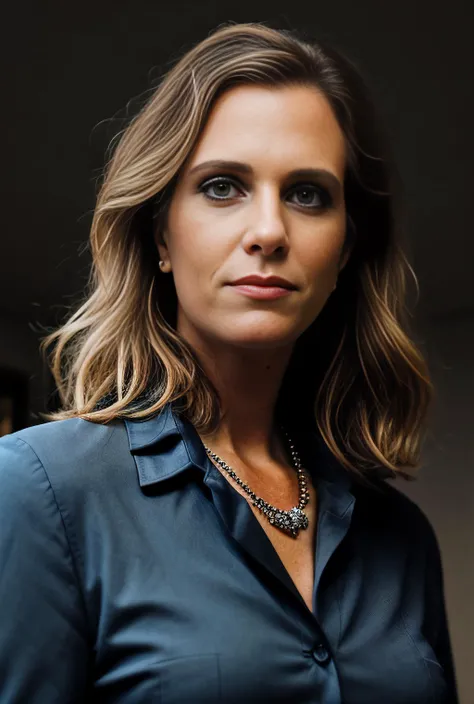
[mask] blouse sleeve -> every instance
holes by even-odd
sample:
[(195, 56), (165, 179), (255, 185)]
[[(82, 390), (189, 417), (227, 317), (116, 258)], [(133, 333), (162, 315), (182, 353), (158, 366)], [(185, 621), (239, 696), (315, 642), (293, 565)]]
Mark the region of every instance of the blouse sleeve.
[(85, 612), (61, 515), (45, 470), (32, 448), (13, 434), (0, 438), (0, 701), (5, 704), (71, 704), (85, 700), (88, 659)]
[(456, 679), (445, 602), (443, 569), (438, 539), (430, 522), (426, 519), (425, 524), (427, 530), (426, 537), (427, 570), (426, 589), (426, 622), (431, 644), (443, 669), (450, 696), (449, 700), (450, 704), (459, 704)]

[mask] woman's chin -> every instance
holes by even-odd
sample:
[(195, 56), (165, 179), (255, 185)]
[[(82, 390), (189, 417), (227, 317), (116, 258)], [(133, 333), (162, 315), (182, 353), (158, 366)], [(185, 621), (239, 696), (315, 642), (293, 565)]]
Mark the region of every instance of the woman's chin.
[(242, 331), (239, 335), (239, 331), (234, 329), (230, 335), (221, 337), (223, 343), (227, 342), (230, 345), (249, 350), (265, 350), (279, 348), (285, 348), (294, 344), (299, 335), (295, 330), (276, 330), (271, 328), (267, 330), (263, 327), (258, 330)]

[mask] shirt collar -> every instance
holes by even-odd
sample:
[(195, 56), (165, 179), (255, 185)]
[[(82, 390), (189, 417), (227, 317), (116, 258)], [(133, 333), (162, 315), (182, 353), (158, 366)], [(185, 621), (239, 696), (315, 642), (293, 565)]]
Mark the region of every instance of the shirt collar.
[[(159, 413), (145, 420), (124, 419), (131, 453), (136, 456), (140, 487), (147, 486), (176, 475), (194, 466), (207, 473), (211, 464), (200, 437), (191, 422), (174, 410), (170, 401), (162, 409)], [(351, 489), (354, 480), (350, 472), (343, 467), (331, 452), (317, 431), (305, 430), (300, 433), (297, 428), (292, 428), (291, 435), (296, 448), (302, 457), (303, 463), (317, 480), (326, 481), (331, 493), (341, 496)], [(150, 455), (155, 457), (154, 461), (150, 461)], [(159, 454), (159, 462), (155, 459)]]
[[(208, 468), (207, 461), (207, 454), (200, 438), (194, 427), (187, 419), (175, 412), (170, 401), (161, 410), (158, 414), (144, 420), (126, 419), (124, 421), (128, 436), (130, 449), (136, 460), (140, 486), (147, 486), (176, 475), (194, 466), (205, 472)], [(159, 461), (155, 459), (159, 455)]]

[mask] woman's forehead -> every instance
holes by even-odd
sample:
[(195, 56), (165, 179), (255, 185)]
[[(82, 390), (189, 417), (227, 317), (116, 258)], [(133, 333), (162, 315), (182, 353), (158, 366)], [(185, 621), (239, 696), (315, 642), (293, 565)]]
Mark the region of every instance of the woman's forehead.
[(220, 97), (213, 108), (187, 164), (188, 174), (203, 162), (225, 159), (246, 164), (256, 170), (269, 168), (273, 171), (307, 168), (326, 168), (342, 179), (345, 166), (345, 138), (329, 103), (325, 97), (313, 87), (299, 86), (272, 88), (253, 86), (238, 86)]

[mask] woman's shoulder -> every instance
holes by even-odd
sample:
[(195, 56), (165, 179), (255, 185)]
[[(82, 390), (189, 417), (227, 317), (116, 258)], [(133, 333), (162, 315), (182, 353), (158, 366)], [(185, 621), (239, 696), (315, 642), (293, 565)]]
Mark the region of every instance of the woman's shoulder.
[[(424, 509), (400, 488), (394, 484), (393, 479), (381, 478), (374, 482), (372, 487), (359, 486), (357, 490), (357, 499), (360, 514), (364, 515), (371, 524), (371, 529), (400, 536), (403, 540), (413, 544), (429, 545), (436, 550), (438, 546), (438, 542), (433, 524)], [(397, 482), (407, 481), (402, 478), (397, 478)]]
[(0, 438), (0, 447), (6, 442), (8, 444), (13, 441), (21, 440), (32, 446), (47, 446), (53, 443), (65, 443), (80, 441), (91, 438), (100, 442), (101, 438), (109, 436), (118, 426), (118, 422), (114, 422), (107, 424), (99, 424), (77, 417), (63, 420), (51, 421), (29, 426)]
[(108, 424), (96, 424), (78, 417), (63, 420), (53, 421), (25, 428), (0, 438), (0, 479), (3, 485), (11, 483), (24, 482), (25, 487), (34, 480), (33, 475), (43, 473), (54, 490), (72, 491), (82, 486), (90, 487), (103, 479), (113, 467), (116, 473), (122, 468), (132, 469), (134, 465), (129, 449), (128, 437), (123, 421), (118, 420)]

